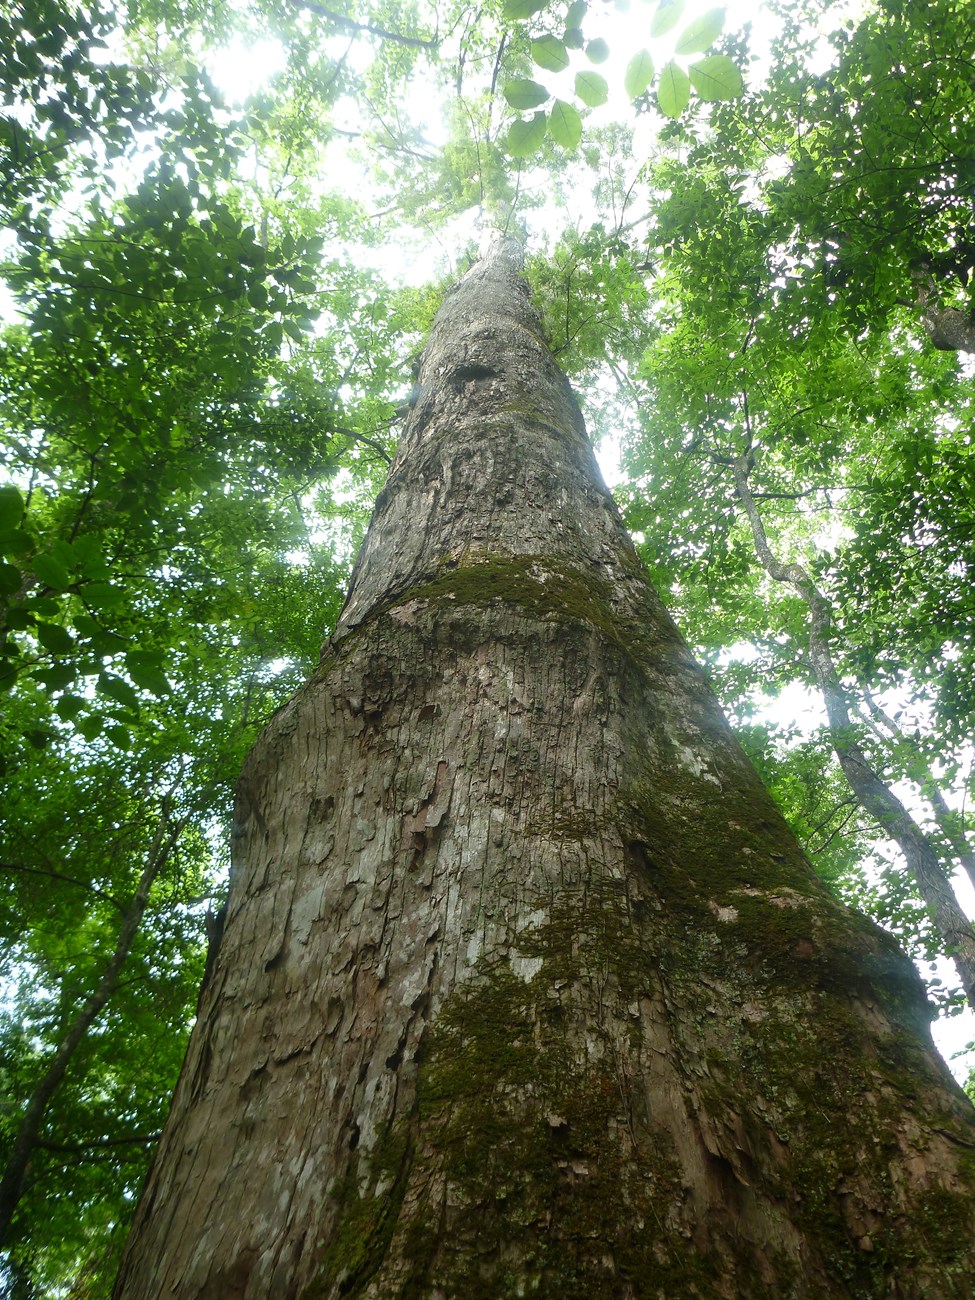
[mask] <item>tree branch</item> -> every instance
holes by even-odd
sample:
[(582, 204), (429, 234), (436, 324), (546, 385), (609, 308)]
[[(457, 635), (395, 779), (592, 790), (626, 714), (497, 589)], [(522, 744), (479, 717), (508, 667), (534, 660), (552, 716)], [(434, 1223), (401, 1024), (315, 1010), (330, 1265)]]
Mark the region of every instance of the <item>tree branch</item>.
[(368, 23), (361, 23), (327, 8), (311, 0), (291, 0), (299, 7), (325, 18), (346, 30), (370, 34), (410, 48), (435, 50), (439, 45), (439, 38), (424, 39), (408, 36)]
[(125, 1137), (94, 1139), (89, 1142), (70, 1144), (56, 1143), (39, 1138), (35, 1143), (36, 1148), (61, 1154), (84, 1154), (92, 1150), (103, 1149), (126, 1145), (148, 1145), (157, 1141), (162, 1134), (158, 1132), (149, 1134), (137, 1134)]

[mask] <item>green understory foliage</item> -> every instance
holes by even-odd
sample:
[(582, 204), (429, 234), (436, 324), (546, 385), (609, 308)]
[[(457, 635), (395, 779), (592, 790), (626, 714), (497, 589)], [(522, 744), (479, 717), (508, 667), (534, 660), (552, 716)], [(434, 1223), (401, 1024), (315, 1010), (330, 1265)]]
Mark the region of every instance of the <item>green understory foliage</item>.
[[(972, 369), (964, 354), (933, 346), (925, 312), (972, 312), (970, 5), (881, 0), (853, 18), (817, 0), (771, 6), (749, 32), (704, 5), (489, 0), (475, 12), (458, 4), (358, 3), (341, 11), (295, 0), (16, 1), (0, 14), (0, 303), (0, 748), (4, 791), (0, 816), (0, 1160), (9, 1159), (29, 1105), (108, 971), (148, 862), (164, 843), (138, 928), (103, 1007), (79, 1039), (34, 1131), (0, 1268), (11, 1297), (104, 1296), (179, 1066), (206, 957), (206, 929), (224, 898), (233, 789), (242, 756), (265, 721), (315, 668), (412, 395), (416, 355), (440, 297), (491, 226), (528, 236), (530, 278), (552, 348), (583, 397), (591, 430), (624, 448), (618, 495), (656, 586), (710, 672), (751, 756), (829, 888), (877, 918), (929, 963), (945, 954), (910, 882), (842, 783), (820, 716), (793, 716), (812, 679), (803, 606), (760, 568), (734, 483), (733, 461), (752, 450), (751, 486), (779, 558), (804, 564), (833, 607), (833, 653), (856, 706), (858, 737), (884, 775), (910, 789), (927, 826), (934, 788), (944, 792), (953, 821), (933, 831), (950, 859), (968, 833), (975, 656)], [(958, 1001), (943, 963), (934, 988), (944, 1010)], [(244, 68), (255, 46), (254, 71), (233, 88), (221, 67)]]

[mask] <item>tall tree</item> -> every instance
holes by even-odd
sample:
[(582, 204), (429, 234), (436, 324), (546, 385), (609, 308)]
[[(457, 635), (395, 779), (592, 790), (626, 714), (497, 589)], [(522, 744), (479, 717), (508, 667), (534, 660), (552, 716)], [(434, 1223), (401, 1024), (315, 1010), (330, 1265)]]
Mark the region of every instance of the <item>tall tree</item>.
[(456, 1295), (966, 1295), (975, 1263), (975, 1117), (930, 1047), (925, 1003), (912, 965), (877, 927), (837, 905), (818, 881), (725, 723), (705, 680), (650, 586), (595, 465), (579, 409), (543, 338), (511, 240), (499, 240), (443, 302), (420, 368), (415, 404), (356, 566), (343, 614), (313, 679), (272, 722), (248, 758), (239, 788), (232, 883), (223, 940), (117, 1283), (118, 1300), (161, 1294), (200, 1297)]

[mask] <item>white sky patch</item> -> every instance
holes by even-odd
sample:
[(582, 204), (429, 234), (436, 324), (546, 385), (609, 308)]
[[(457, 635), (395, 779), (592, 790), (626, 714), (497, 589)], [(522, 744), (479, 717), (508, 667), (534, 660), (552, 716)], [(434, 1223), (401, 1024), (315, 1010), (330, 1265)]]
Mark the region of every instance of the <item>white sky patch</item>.
[(282, 43), (270, 39), (252, 40), (237, 36), (225, 46), (209, 55), (207, 65), (210, 76), (229, 104), (239, 105), (263, 87), (286, 66), (287, 56)]
[(622, 470), (621, 461), (621, 445), (619, 436), (611, 434), (602, 438), (595, 452), (596, 459), (606, 484), (611, 490), (623, 481), (625, 477)]

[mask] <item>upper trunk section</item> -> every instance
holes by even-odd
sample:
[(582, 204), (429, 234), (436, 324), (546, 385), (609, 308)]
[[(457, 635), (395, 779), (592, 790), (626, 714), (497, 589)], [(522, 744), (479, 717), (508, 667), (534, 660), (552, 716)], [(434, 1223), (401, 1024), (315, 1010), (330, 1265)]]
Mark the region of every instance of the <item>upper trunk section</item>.
[(602, 483), (577, 402), (549, 350), (521, 272), (522, 250), (515, 240), (499, 240), (447, 295), (438, 313), (419, 372), (413, 409), (356, 565), (338, 636), (358, 625), (378, 602), (385, 602), (447, 568), (473, 563), (483, 555), (557, 556), (561, 564), (618, 571), (621, 550), (632, 550), (609, 492)]

